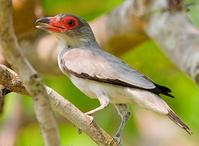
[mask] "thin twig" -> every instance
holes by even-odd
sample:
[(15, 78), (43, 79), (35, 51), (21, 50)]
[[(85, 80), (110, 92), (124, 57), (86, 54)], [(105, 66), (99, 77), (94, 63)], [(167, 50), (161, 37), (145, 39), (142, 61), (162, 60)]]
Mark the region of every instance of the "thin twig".
[(0, 21), (4, 26), (0, 28), (0, 44), (2, 48), (2, 53), (5, 58), (11, 65), (18, 74), (24, 84), (25, 87), (28, 92), (32, 97), (34, 102), (34, 107), (37, 119), (40, 125), (43, 137), (44, 137), (45, 145), (48, 146), (59, 146), (60, 144), (60, 140), (57, 128), (56, 122), (50, 107), (49, 102), (48, 95), (45, 89), (45, 87), (42, 83), (41, 79), (36, 72), (29, 63), (20, 52), (21, 49), (17, 41), (14, 31), (13, 25), (12, 8), (12, 4), (11, 0), (0, 0)]

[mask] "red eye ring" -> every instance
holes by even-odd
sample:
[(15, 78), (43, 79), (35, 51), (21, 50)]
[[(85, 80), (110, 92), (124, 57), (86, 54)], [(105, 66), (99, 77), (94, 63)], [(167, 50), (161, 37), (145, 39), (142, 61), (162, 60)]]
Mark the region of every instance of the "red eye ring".
[(68, 17), (63, 18), (59, 21), (57, 22), (59, 23), (58, 26), (60, 26), (64, 28), (64, 30), (68, 30), (75, 29), (79, 26), (79, 22), (78, 19), (72, 16), (66, 16)]

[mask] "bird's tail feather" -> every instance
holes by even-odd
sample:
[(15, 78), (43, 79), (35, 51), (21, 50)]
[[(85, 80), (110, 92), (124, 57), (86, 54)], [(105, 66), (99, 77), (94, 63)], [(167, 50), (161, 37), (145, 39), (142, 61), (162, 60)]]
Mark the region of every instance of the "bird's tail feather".
[(192, 135), (192, 131), (191, 130), (178, 116), (171, 110), (170, 109), (167, 115), (172, 121), (185, 130), (188, 134)]

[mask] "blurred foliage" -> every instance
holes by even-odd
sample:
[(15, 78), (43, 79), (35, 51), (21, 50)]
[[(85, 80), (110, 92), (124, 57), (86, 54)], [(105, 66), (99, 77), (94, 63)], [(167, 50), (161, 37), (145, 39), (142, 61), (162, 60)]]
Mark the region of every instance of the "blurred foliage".
[(73, 13), (81, 16), (88, 20), (94, 18), (99, 15), (105, 13), (109, 11), (113, 8), (115, 7), (123, 1), (121, 0), (85, 0), (87, 1), (81, 0), (57, 0), (56, 2), (53, 0), (43, 0), (44, 11), (48, 14), (50, 15), (55, 14), (66, 12), (69, 13)]
[(186, 5), (187, 7), (187, 13), (193, 23), (194, 22), (198, 27), (199, 25), (199, 14), (198, 16), (199, 10), (199, 1), (197, 0), (184, 0), (185, 7)]
[[(189, 77), (178, 69), (169, 60), (160, 50), (153, 41), (149, 41), (142, 44), (133, 50), (128, 52), (122, 57), (126, 62), (153, 79), (157, 83), (167, 86), (173, 90), (173, 95), (177, 98), (173, 99), (167, 97), (163, 97), (167, 102), (184, 120), (194, 131), (199, 137), (199, 123), (199, 110), (198, 106), (199, 100), (199, 88)], [(65, 12), (70, 13), (74, 13), (82, 16), (88, 20), (90, 20), (100, 15), (109, 11), (121, 3), (122, 0), (72, 0), (43, 0), (43, 5), (46, 15), (52, 15)], [(59, 92), (83, 111), (87, 111), (99, 105), (98, 102), (87, 97), (83, 94), (75, 87), (72, 84), (66, 77), (60, 76), (44, 76), (44, 79), (47, 84)], [(65, 146), (92, 146), (96, 145), (89, 137), (84, 134), (79, 135), (76, 128), (65, 120), (61, 118), (57, 114), (57, 119), (59, 119), (59, 128), (61, 135), (62, 144)], [(37, 123), (33, 122), (25, 125), (20, 132), (17, 139), (17, 146), (42, 146), (43, 142), (39, 128)], [(110, 105), (108, 108), (96, 114), (95, 121), (107, 131), (112, 134), (114, 133), (119, 123), (119, 118), (114, 108)], [(132, 144), (136, 141), (138, 134), (136, 127), (136, 119), (131, 117), (124, 131), (125, 141)], [(187, 13), (192, 21), (199, 26), (199, 3), (195, 0), (188, 0), (185, 2), (196, 2), (193, 6), (189, 7), (190, 11)], [(23, 108), (25, 113), (34, 115), (33, 112), (33, 107), (31, 99), (32, 98), (26, 97), (21, 99), (23, 103)], [(4, 122), (10, 111), (13, 106), (14, 102), (11, 94), (7, 99), (4, 116), (1, 119), (0, 123)], [(135, 108), (132, 105), (131, 108)], [(125, 146), (129, 146), (127, 143)]]

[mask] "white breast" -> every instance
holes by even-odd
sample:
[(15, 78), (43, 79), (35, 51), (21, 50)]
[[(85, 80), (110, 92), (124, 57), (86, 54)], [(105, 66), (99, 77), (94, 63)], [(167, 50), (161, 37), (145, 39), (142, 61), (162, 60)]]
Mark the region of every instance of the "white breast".
[(144, 90), (133, 88), (124, 87), (110, 84), (106, 83), (99, 82), (86, 79), (79, 78), (72, 75), (70, 75), (71, 80), (76, 87), (78, 88), (85, 94), (91, 98), (97, 98), (95, 92), (95, 90), (92, 90), (97, 88), (103, 91), (107, 96), (110, 100), (110, 102), (114, 104), (131, 103), (133, 102), (138, 104), (143, 107), (160, 113), (167, 114), (168, 112), (169, 107), (164, 100), (163, 100), (157, 95), (151, 92)]
[(127, 103), (131, 102), (132, 99), (129, 93), (124, 90), (127, 90), (127, 88), (106, 83), (99, 82), (86, 79), (79, 78), (72, 75), (70, 75), (71, 80), (76, 87), (78, 88), (85, 94), (91, 98), (97, 98), (95, 92), (94, 87), (95, 89), (97, 88), (101, 90), (107, 95), (110, 100), (111, 103)]

